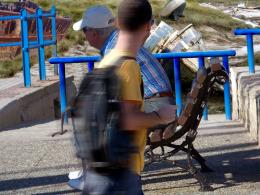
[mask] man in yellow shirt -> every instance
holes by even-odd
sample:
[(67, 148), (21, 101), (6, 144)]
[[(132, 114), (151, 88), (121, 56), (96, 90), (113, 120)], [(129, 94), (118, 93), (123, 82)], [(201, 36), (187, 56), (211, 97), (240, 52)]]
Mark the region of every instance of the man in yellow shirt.
[[(119, 173), (115, 171), (108, 174), (97, 173), (90, 171), (86, 174), (85, 185), (85, 194), (95, 194), (102, 195), (109, 194), (140, 195), (142, 194), (140, 174), (144, 166), (144, 150), (146, 142), (146, 129), (161, 124), (167, 124), (175, 120), (176, 106), (168, 106), (160, 109), (158, 112), (146, 113), (143, 112), (143, 99), (140, 86), (142, 81), (141, 76), (140, 67), (134, 59), (127, 59), (122, 62), (118, 68), (118, 75), (121, 82), (121, 89), (120, 93), (121, 101), (121, 130), (131, 130), (134, 135), (134, 144), (138, 149), (138, 153), (133, 154), (131, 160), (128, 171)], [(150, 32), (152, 17), (152, 10), (151, 6), (147, 0), (126, 0), (128, 1), (123, 1), (119, 4), (117, 14), (119, 31), (119, 35), (116, 46), (110, 53), (106, 55), (97, 68), (104, 68), (115, 65), (118, 60), (123, 57), (130, 57), (135, 58), (138, 51), (148, 36)]]

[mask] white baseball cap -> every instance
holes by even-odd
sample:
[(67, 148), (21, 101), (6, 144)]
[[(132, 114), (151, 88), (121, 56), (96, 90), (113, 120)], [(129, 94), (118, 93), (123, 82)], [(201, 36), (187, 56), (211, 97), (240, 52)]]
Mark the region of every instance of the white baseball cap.
[(82, 19), (77, 22), (73, 24), (73, 30), (78, 31), (86, 27), (93, 28), (104, 28), (112, 26), (114, 26), (115, 17), (114, 17), (112, 13), (107, 6), (99, 5), (97, 6), (93, 6), (89, 8), (85, 11)]

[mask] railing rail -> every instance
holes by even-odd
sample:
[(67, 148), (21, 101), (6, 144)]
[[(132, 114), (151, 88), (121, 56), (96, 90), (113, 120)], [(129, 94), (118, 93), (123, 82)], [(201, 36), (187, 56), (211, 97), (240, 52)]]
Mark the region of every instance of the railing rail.
[(235, 35), (246, 35), (247, 43), (248, 60), (249, 72), (249, 73), (253, 74), (255, 73), (254, 56), (254, 49), (253, 36), (256, 35), (260, 35), (260, 28), (256, 28), (254, 29), (236, 29), (234, 32)]
[[(28, 14), (26, 9), (21, 10), (20, 15), (14, 16), (8, 16), (0, 17), (0, 21), (14, 20), (21, 19), (21, 42), (16, 42), (0, 43), (0, 47), (12, 47), (17, 46), (22, 47), (23, 72), (24, 80), (24, 87), (31, 87), (30, 64), (30, 57), (29, 50), (34, 48), (38, 48), (38, 52), (39, 70), (40, 80), (46, 80), (45, 57), (45, 51), (44, 47), (47, 46), (53, 45), (53, 55), (56, 56), (57, 51), (56, 45), (57, 41), (56, 37), (56, 9), (53, 5), (49, 13), (43, 13), (43, 10), (40, 8), (37, 9), (35, 14)], [(44, 40), (43, 17), (51, 17), (52, 25), (52, 30), (51, 28), (52, 36), (51, 40)], [(37, 28), (37, 41), (29, 41), (28, 23), (28, 19), (35, 19)]]
[[(180, 115), (182, 108), (182, 99), (181, 84), (180, 59), (183, 58), (198, 58), (199, 68), (205, 67), (205, 57), (222, 57), (223, 64), (228, 74), (229, 74), (229, 56), (235, 56), (236, 52), (233, 50), (223, 50), (225, 51), (219, 50), (221, 51), (214, 51), (192, 52), (187, 52), (165, 53), (153, 54), (158, 59), (173, 59), (174, 75), (175, 84), (176, 104), (178, 105), (178, 109), (177, 114)], [(94, 63), (101, 60), (101, 56), (81, 56), (79, 57), (58, 57), (50, 58), (49, 61), (52, 64), (59, 64), (60, 92), (61, 109), (61, 113), (65, 112), (67, 104), (66, 97), (66, 88), (65, 69), (65, 65), (69, 63), (88, 63), (88, 71), (92, 71), (94, 67)], [(224, 86), (224, 94), (226, 117), (229, 120), (231, 120), (231, 116), (230, 85), (229, 81), (227, 81)], [(207, 109), (205, 109), (204, 115), (204, 119), (207, 119)]]

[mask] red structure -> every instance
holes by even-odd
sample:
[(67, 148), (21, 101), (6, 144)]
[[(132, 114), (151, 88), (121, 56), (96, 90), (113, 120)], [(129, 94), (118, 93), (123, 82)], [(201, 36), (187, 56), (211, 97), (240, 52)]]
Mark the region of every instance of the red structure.
[[(20, 34), (21, 32), (21, 27), (20, 20), (10, 20), (6, 21), (0, 21), (0, 43), (11, 42), (17, 42), (21, 40)], [(23, 1), (25, 2), (7, 3), (9, 2), (0, 3), (0, 16), (12, 16), (19, 15), (22, 9), (26, 9), (30, 13), (34, 14), (39, 6), (38, 5), (29, 1)], [(63, 38), (71, 23), (71, 19), (67, 17), (56, 16), (56, 23), (57, 39), (60, 40)], [(0, 60), (12, 59), (15, 56), (20, 54), (20, 49), (22, 48), (18, 47), (8, 47), (0, 49)], [(36, 25), (36, 19), (28, 19), (29, 40), (35, 40), (35, 42), (37, 38)], [(51, 18), (43, 18), (44, 34), (44, 39), (51, 39)]]

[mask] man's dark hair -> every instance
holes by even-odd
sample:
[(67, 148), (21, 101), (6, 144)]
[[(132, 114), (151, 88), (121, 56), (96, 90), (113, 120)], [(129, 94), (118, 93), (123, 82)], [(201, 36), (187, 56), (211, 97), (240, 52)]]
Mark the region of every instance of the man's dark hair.
[(121, 1), (118, 7), (117, 16), (119, 26), (124, 30), (133, 31), (137, 30), (143, 25), (152, 20), (152, 9), (150, 3), (146, 0), (124, 0), (122, 1)]

